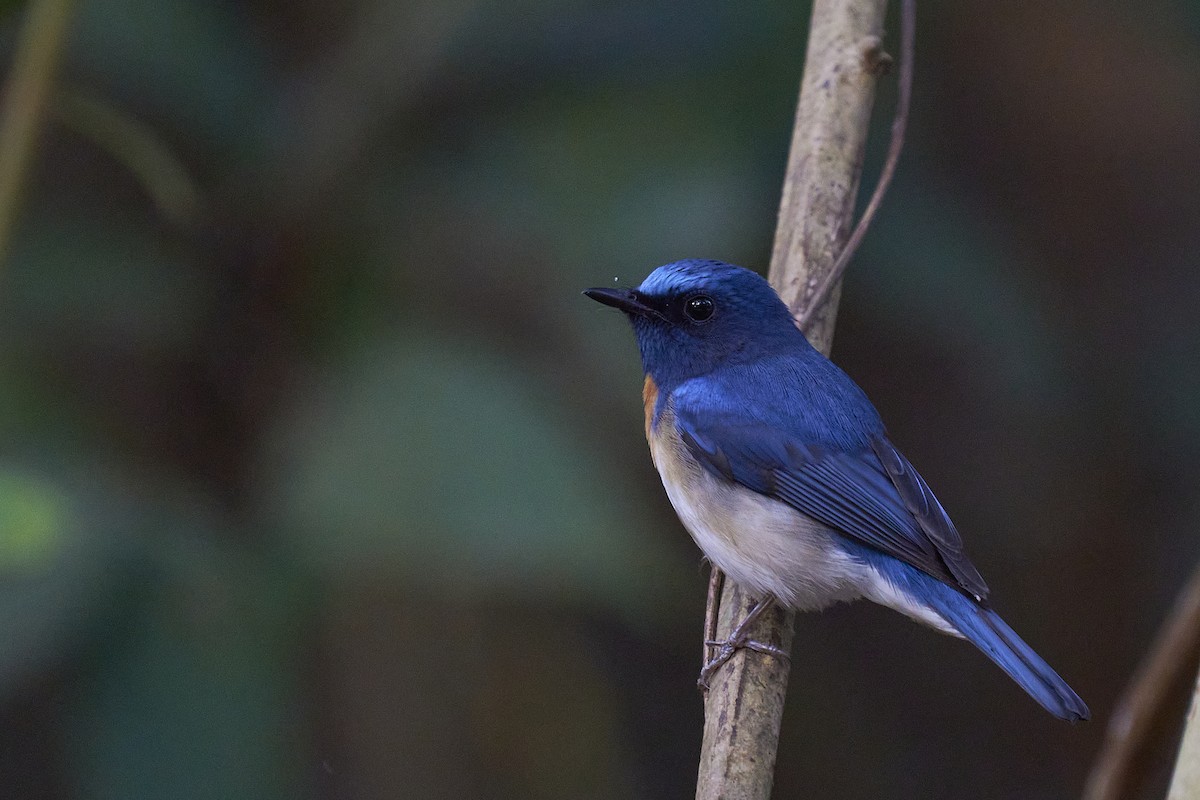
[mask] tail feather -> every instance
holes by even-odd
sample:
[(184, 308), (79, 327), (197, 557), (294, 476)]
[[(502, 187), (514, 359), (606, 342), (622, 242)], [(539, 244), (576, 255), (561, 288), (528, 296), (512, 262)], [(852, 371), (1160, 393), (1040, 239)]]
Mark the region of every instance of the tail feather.
[(956, 629), (994, 662), (1046, 710), (1060, 719), (1075, 722), (1089, 719), (1090, 711), (1083, 701), (1058, 674), (993, 611), (941, 583), (938, 589), (930, 593), (927, 602)]
[(1059, 718), (1073, 723), (1091, 718), (1087, 706), (1062, 678), (992, 610), (982, 603), (908, 564), (867, 547), (846, 541), (841, 544), (854, 556), (873, 568), (890, 590), (881, 596), (876, 593), (864, 592), (868, 597), (922, 622), (941, 628), (928, 612), (932, 611), (951, 628), (976, 646), (995, 663), (1047, 711)]

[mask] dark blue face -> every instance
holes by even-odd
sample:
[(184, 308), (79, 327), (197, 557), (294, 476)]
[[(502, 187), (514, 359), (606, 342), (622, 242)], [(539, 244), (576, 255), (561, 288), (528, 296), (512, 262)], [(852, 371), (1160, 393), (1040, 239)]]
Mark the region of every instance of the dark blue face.
[(722, 262), (689, 260), (658, 267), (636, 290), (597, 289), (586, 292), (592, 298), (624, 310), (633, 324), (645, 370), (662, 389), (709, 372), (722, 364), (752, 361), (771, 354), (807, 345), (784, 304), (765, 280), (754, 272)]

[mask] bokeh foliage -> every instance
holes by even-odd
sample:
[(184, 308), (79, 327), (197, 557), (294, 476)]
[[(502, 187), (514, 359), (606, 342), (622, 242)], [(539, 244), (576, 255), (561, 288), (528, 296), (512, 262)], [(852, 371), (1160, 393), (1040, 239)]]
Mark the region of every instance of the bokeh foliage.
[[(16, 798), (689, 797), (699, 743), (698, 640), (704, 580), (697, 553), (672, 517), (643, 449), (635, 349), (620, 318), (577, 297), (583, 286), (636, 282), (657, 263), (699, 255), (765, 268), (803, 54), (806, 4), (472, 2), (81, 1), (0, 288), (0, 787)], [(921, 4), (915, 114), (899, 176), (844, 292), (834, 355), (865, 387), (962, 528), (1004, 614), (1086, 697), (1098, 722), (1070, 730), (1045, 717), (980, 656), (879, 610), (853, 607), (801, 619), (777, 785), (778, 796), (1047, 798), (1075, 796), (1113, 701), (1199, 549), (1195, 457), (1200, 448), (1200, 326), (1195, 325), (1200, 113), (1200, 2), (983, 2)], [(867, 173), (879, 166), (893, 96), (885, 86)], [(0, 3), (7, 52), (26, 4)]]

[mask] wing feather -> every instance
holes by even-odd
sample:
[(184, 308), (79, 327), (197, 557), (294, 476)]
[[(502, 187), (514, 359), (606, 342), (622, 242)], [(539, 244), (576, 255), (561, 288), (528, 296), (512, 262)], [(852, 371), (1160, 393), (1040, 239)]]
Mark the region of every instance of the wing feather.
[(988, 588), (966, 555), (960, 535), (924, 480), (881, 432), (869, 437), (862, 448), (845, 449), (830, 445), (809, 445), (773, 426), (731, 417), (729, 413), (697, 413), (696, 408), (675, 408), (675, 421), (689, 450), (708, 470), (787, 504), (847, 536), (901, 560), (981, 601), (987, 596)]

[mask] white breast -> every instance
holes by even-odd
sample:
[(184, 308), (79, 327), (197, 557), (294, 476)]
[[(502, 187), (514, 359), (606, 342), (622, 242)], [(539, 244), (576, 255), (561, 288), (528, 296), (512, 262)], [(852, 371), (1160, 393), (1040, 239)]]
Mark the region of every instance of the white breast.
[(801, 610), (814, 610), (862, 596), (864, 585), (875, 581), (874, 571), (835, 546), (832, 530), (779, 502), (711, 474), (693, 458), (679, 438), (669, 412), (665, 412), (650, 436), (651, 454), (670, 500), (682, 522), (707, 557), (740, 585), (758, 594), (773, 593), (784, 605)]
[(961, 636), (945, 619), (896, 587), (873, 568), (853, 557), (835, 543), (838, 533), (782, 503), (712, 474), (692, 457), (678, 435), (670, 409), (666, 409), (648, 435), (652, 457), (671, 502), (683, 524), (708, 558), (740, 585), (759, 595), (771, 593), (784, 605), (797, 610), (817, 610), (838, 602), (864, 597), (944, 633)]

